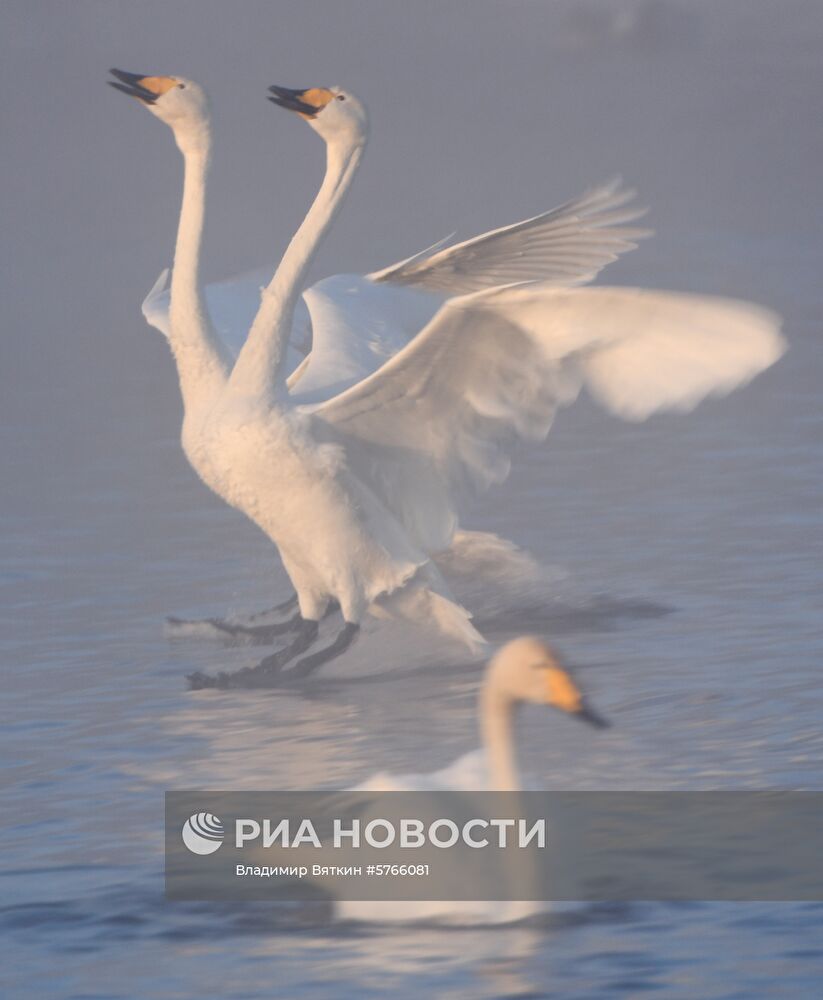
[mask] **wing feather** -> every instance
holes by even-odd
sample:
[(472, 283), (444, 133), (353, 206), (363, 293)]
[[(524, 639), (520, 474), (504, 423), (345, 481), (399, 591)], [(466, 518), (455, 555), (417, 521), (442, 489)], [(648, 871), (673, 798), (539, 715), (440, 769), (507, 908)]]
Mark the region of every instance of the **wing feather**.
[(344, 444), (349, 466), (401, 520), (415, 543), (431, 554), (450, 544), (462, 504), (474, 494), (507, 477), (512, 449), (519, 438), (538, 440), (546, 436), (557, 408), (573, 400), (583, 383), (603, 406), (623, 419), (642, 420), (657, 410), (689, 410), (707, 395), (727, 393), (773, 363), (784, 350), (779, 317), (765, 309), (733, 300), (624, 288), (558, 289), (541, 284), (497, 290), (449, 300), (415, 339), (370, 377), (312, 410), (319, 438)]
[[(536, 279), (559, 286), (575, 286), (594, 277), (603, 266), (636, 245), (633, 241), (648, 232), (625, 225), (643, 213), (628, 203), (634, 195), (615, 181), (549, 212), (442, 250), (444, 240), (397, 264), (367, 276), (343, 274), (324, 279), (305, 291), (297, 305), (289, 349), (287, 385), (295, 405), (318, 403), (361, 381), (414, 337), (434, 315), (445, 297)], [(231, 361), (237, 359), (260, 302), (260, 289), (269, 281), (272, 269), (261, 269), (207, 286), (204, 292), (212, 324)], [(148, 323), (169, 337), (169, 271), (165, 270), (146, 297), (141, 308)]]
[[(361, 275), (339, 274), (322, 280), (305, 291), (296, 308), (289, 348), (287, 384), (294, 404), (314, 403), (330, 398), (363, 379), (409, 342), (426, 324), (440, 306), (442, 298), (418, 289), (377, 285)], [(210, 285), (204, 291), (213, 327), (232, 362), (238, 357), (259, 304), (261, 287), (266, 284), (268, 272), (263, 269)], [(168, 268), (162, 272), (142, 304), (142, 311), (147, 323), (169, 338), (169, 272)]]
[(634, 248), (638, 238), (648, 235), (650, 231), (626, 225), (644, 215), (644, 210), (628, 204), (636, 195), (615, 180), (545, 213), (481, 235), (444, 249), (435, 247), (369, 275), (371, 281), (415, 286), (450, 296), (461, 295), (515, 282), (538, 281), (559, 286), (578, 285), (592, 280), (601, 269), (624, 252)]
[[(210, 284), (205, 287), (205, 300), (214, 329), (231, 361), (235, 360), (241, 349), (259, 304), (261, 289), (270, 277), (270, 271), (261, 269)], [(169, 338), (170, 270), (165, 268), (142, 303), (142, 311), (147, 323)], [(290, 370), (308, 353), (310, 342), (310, 328), (308, 311), (301, 300), (296, 310), (290, 346), (293, 353)]]

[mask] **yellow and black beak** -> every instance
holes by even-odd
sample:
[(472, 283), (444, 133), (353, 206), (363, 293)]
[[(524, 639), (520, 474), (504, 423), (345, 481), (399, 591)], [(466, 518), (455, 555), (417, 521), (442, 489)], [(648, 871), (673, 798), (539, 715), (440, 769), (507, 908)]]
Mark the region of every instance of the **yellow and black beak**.
[(590, 706), (583, 696), (568, 671), (561, 666), (554, 657), (550, 656), (549, 660), (544, 664), (547, 689), (546, 702), (579, 720), (600, 729), (609, 728), (610, 723)]
[(268, 98), (271, 102), (288, 110), (296, 112), (307, 118), (314, 118), (326, 105), (333, 97), (332, 92), (324, 88), (291, 89), (273, 85), (269, 87), (269, 91), (273, 96)]
[(110, 86), (123, 92), (130, 96), (135, 97), (147, 104), (153, 104), (156, 100), (158, 95), (142, 85), (142, 81), (146, 78), (146, 74), (135, 74), (112, 68), (109, 72), (121, 82), (108, 81)]
[(159, 97), (178, 83), (173, 78), (131, 73), (113, 68), (109, 72), (121, 82), (108, 81), (109, 85), (149, 105), (154, 104)]

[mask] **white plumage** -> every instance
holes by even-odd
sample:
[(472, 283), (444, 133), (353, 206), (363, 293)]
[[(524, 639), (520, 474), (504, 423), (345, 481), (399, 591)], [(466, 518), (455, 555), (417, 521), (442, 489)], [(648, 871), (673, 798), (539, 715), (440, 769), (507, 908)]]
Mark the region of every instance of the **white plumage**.
[(659, 410), (688, 410), (707, 395), (728, 392), (773, 363), (785, 349), (775, 314), (747, 303), (675, 293), (622, 288), (577, 288), (642, 234), (626, 226), (638, 213), (625, 205), (630, 195), (612, 184), (541, 216), (445, 249), (435, 248), (365, 277), (339, 274), (300, 294), (308, 267), (356, 172), (366, 141), (366, 113), (358, 100), (339, 88), (295, 92), (273, 87), (275, 102), (300, 112), (326, 141), (328, 166), (319, 194), (261, 297), (245, 340), (255, 280), (212, 287), (204, 298), (197, 281), (209, 133), (205, 99), (199, 87), (180, 78), (141, 78), (119, 73), (173, 130), (186, 162), (184, 199), (167, 311), (159, 282), (143, 307), (148, 319), (167, 334), (178, 365), (185, 406), (182, 444), (193, 466), (214, 491), (253, 520), (277, 545), (300, 602), (299, 637), (262, 663), (254, 683), (309, 647), (331, 602), (338, 603), (347, 626), (330, 648), (300, 660), (296, 673), (307, 672), (348, 646), (364, 613), (416, 620), (479, 650), (484, 642), (451, 594), (432, 557), (451, 545), (465, 498), (507, 477), (513, 442), (545, 437), (557, 408), (573, 400), (583, 385), (611, 412), (628, 420), (641, 420)]
[(636, 239), (650, 234), (647, 230), (627, 227), (644, 212), (629, 204), (635, 193), (621, 188), (617, 180), (555, 209), (442, 249), (442, 242), (423, 252), (367, 276), (373, 281), (409, 285), (451, 296), (519, 282), (534, 281), (568, 287), (590, 282), (605, 265), (617, 259), (619, 254), (634, 248)]
[[(417, 335), (449, 297), (514, 283), (539, 279), (543, 284), (569, 287), (587, 282), (618, 255), (636, 247), (635, 241), (650, 231), (626, 225), (644, 212), (627, 204), (635, 194), (613, 181), (553, 210), (528, 220), (487, 233), (445, 249), (440, 249), (448, 238), (404, 261), (367, 275), (341, 274), (325, 278), (304, 291), (295, 304), (287, 365), (290, 396), (295, 403), (318, 402), (337, 394), (373, 372)], [(206, 286), (205, 298), (212, 324), (232, 361), (237, 359), (260, 304), (261, 289), (271, 277), (271, 269), (258, 269), (248, 274)], [(143, 302), (143, 313), (148, 323), (168, 337), (170, 293), (167, 286), (169, 271), (165, 269)]]
[(583, 383), (608, 410), (626, 419), (643, 419), (659, 409), (689, 409), (707, 394), (728, 391), (773, 362), (782, 351), (776, 315), (745, 303), (631, 289), (607, 288), (564, 290), (533, 284), (451, 299), (413, 341), (372, 376), (311, 411), (323, 423), (318, 435), (345, 443), (349, 467), (400, 517), (409, 537), (428, 552), (447, 547), (454, 531), (461, 499), (507, 477), (510, 447), (515, 437), (538, 440), (546, 436), (557, 408), (573, 400)]

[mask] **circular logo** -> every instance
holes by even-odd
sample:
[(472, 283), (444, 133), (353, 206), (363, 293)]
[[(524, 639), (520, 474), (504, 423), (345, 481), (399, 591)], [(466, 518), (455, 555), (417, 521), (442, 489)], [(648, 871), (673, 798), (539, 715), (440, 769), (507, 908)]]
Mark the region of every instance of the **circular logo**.
[(199, 855), (208, 855), (218, 850), (224, 840), (224, 830), (221, 820), (212, 814), (203, 812), (193, 815), (186, 821), (182, 829), (182, 839), (189, 851)]

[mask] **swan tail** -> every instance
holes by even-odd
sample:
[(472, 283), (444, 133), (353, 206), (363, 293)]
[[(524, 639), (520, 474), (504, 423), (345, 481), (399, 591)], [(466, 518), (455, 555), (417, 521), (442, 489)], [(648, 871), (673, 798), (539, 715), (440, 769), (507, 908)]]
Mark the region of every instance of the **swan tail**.
[(429, 580), (411, 581), (411, 583), (389, 594), (382, 596), (373, 608), (378, 617), (388, 617), (433, 629), (444, 636), (465, 645), (473, 655), (479, 655), (487, 651), (488, 643), (471, 623), (471, 615), (466, 609), (435, 589)]
[(471, 614), (460, 605), (430, 590), (426, 591), (429, 612), (439, 631), (465, 644), (472, 654), (480, 655), (488, 649), (488, 643), (473, 625), (471, 621)]

